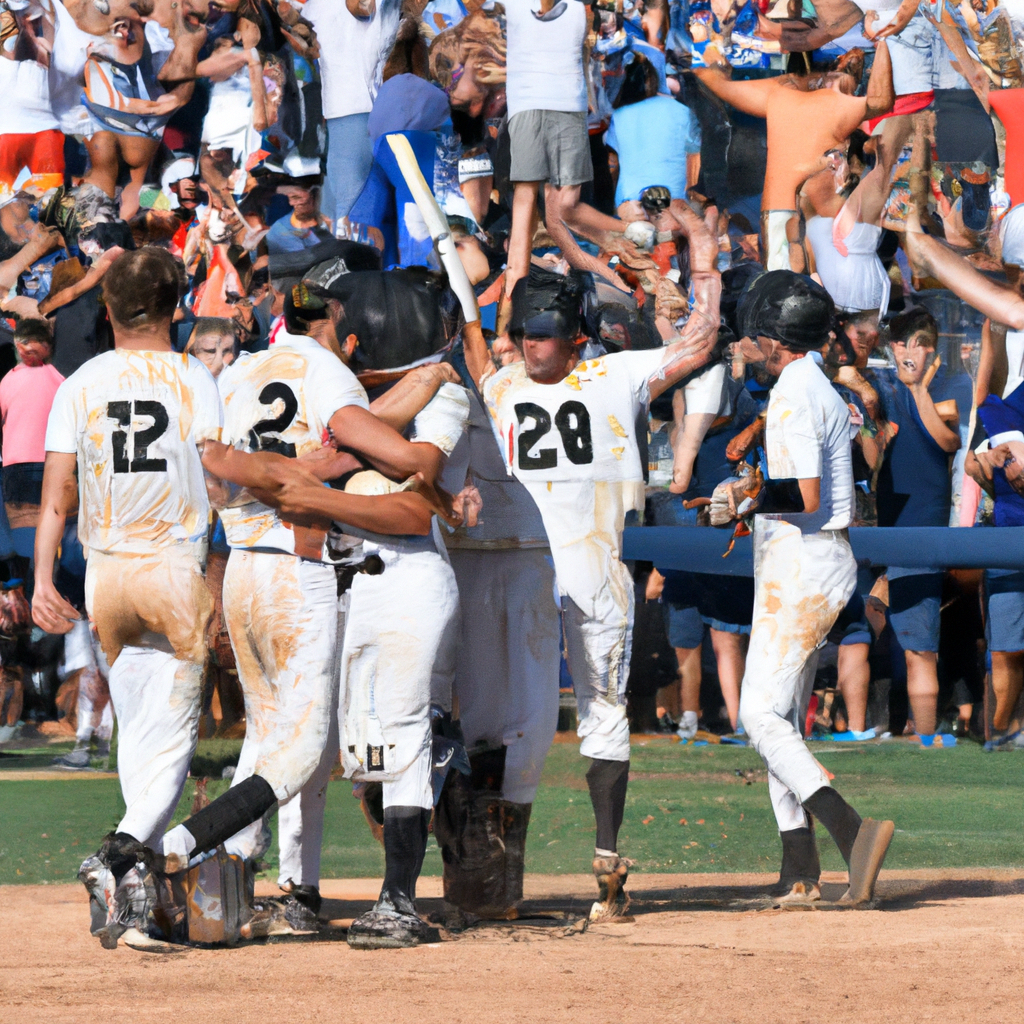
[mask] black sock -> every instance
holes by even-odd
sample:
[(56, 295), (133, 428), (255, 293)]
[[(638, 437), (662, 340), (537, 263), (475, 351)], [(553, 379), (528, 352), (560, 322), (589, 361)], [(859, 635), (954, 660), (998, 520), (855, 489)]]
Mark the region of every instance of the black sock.
[(782, 866), (780, 873), (780, 886), (790, 886), (797, 881), (809, 881), (818, 882), (820, 875), (820, 864), (813, 827), (804, 827), (780, 832), (783, 850)]
[(256, 821), (275, 805), (277, 798), (268, 782), (260, 776), (254, 775), (232, 787), (206, 807), (184, 821), (183, 825), (196, 841), (194, 853), (199, 854), (213, 849), (250, 824)]
[(814, 815), (827, 829), (848, 865), (856, 837), (862, 820), (858, 813), (831, 786), (825, 786), (814, 793), (803, 805), (807, 811)]
[(597, 826), (595, 848), (613, 852), (617, 851), (617, 837), (623, 818), (629, 771), (629, 761), (615, 761), (594, 758), (586, 775)]
[(385, 874), (383, 891), (394, 894), (401, 893), (410, 900), (414, 900), (416, 882), (421, 870), (426, 848), (431, 811), (420, 807), (404, 806), (385, 807), (383, 837), (385, 853)]
[(121, 882), (124, 876), (138, 861), (146, 856), (145, 849), (139, 840), (127, 833), (117, 832), (108, 835), (105, 839), (101, 850), (103, 857), (111, 871), (117, 884)]

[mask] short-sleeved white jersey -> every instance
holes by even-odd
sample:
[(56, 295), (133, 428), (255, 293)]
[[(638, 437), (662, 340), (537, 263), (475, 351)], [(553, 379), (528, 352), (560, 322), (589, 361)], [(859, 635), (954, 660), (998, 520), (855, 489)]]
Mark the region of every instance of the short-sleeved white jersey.
[(642, 507), (644, 494), (643, 467), (636, 435), (638, 419), (646, 431), (646, 408), (650, 401), (649, 382), (665, 359), (665, 349), (636, 352), (623, 352), (579, 363), (566, 378), (554, 385), (537, 384), (527, 377), (523, 362), (507, 366), (485, 384), (484, 397), (499, 434), (499, 443), (509, 472), (522, 482), (541, 512), (560, 588), (590, 617), (603, 621), (627, 621), (630, 595), (622, 580), (621, 537), (626, 511)]
[(197, 443), (220, 437), (221, 409), (216, 383), (204, 365), (191, 356), (169, 352), (114, 350), (90, 359), (58, 388), (48, 420), (45, 445), (47, 451), (77, 454), (80, 498), (79, 535), (85, 547), (112, 553), (143, 554), (174, 544), (192, 544), (198, 553), (205, 540), (209, 519), (209, 504)]
[(800, 527), (803, 533), (847, 528), (853, 519), (854, 499), (851, 448), (851, 423), (850, 410), (825, 376), (812, 353), (785, 366), (771, 392), (766, 417), (766, 449), (769, 477), (777, 479), (805, 479), (820, 478), (820, 507), (815, 513), (785, 514), (781, 518)]
[[(218, 385), (224, 410), (223, 442), (247, 451), (275, 451), (293, 458), (321, 448), (328, 423), (336, 411), (353, 404), (368, 410), (367, 394), (353, 373), (337, 357), (312, 339), (280, 331), (269, 351), (242, 355), (219, 376)], [(255, 500), (244, 490), (229, 507), (220, 511), (229, 545), (234, 548), (261, 548), (296, 553), (296, 535), (292, 526), (283, 522), (275, 510)]]
[(635, 430), (637, 418), (649, 402), (649, 381), (664, 361), (665, 349), (636, 352), (623, 352), (580, 362), (560, 383), (542, 385), (529, 379), (523, 362), (510, 364), (485, 383), (485, 399), (499, 432), (505, 465), (523, 483), (562, 481), (643, 482), (643, 468)]

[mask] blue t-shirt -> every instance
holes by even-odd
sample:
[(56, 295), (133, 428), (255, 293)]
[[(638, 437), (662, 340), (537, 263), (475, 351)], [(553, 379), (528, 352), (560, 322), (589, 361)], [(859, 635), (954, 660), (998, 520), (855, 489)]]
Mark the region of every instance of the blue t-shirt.
[(636, 200), (645, 188), (655, 185), (667, 186), (674, 198), (685, 198), (687, 184), (686, 163), (687, 155), (699, 152), (701, 144), (699, 123), (689, 108), (669, 97), (659, 95), (614, 110), (605, 143), (619, 154), (619, 174), (615, 197), (616, 206), (628, 200)]
[(887, 447), (877, 486), (878, 526), (919, 526), (948, 526), (951, 501), (950, 457), (929, 434), (920, 417), (914, 398), (909, 389), (891, 373), (876, 373), (874, 383), (879, 396), (885, 418), (897, 427), (896, 435)]
[(297, 252), (316, 245), (323, 240), (323, 236), (311, 228), (299, 228), (294, 226), (291, 221), (290, 212), (272, 224), (266, 236), (267, 247), (270, 254)]

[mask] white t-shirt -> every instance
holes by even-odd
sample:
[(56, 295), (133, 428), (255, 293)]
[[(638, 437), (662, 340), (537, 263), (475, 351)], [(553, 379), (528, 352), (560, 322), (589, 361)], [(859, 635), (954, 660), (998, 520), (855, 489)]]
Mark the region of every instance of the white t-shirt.
[(586, 10), (583, 4), (569, 0), (563, 13), (552, 21), (546, 22), (535, 19), (533, 11), (539, 11), (539, 0), (505, 0), (507, 33), (507, 110), (509, 118), (525, 110), (586, 112), (588, 108), (587, 91), (582, 59), (582, 48), (587, 29)]
[(197, 443), (220, 437), (221, 409), (216, 383), (206, 367), (195, 358), (177, 353), (115, 349), (90, 359), (58, 388), (48, 420), (45, 445), (47, 451), (77, 454), (80, 493), (79, 536), (86, 548), (119, 554), (151, 554), (156, 548), (189, 543), (198, 554), (205, 540), (210, 515), (207, 494)]
[(775, 479), (803, 479), (820, 478), (820, 506), (815, 513), (786, 514), (779, 517), (799, 527), (803, 533), (845, 529), (851, 524), (854, 508), (854, 487), (851, 456), (852, 432), (850, 410), (826, 378), (812, 353), (785, 366), (770, 394), (766, 419), (766, 447), (769, 476)]
[(43, 66), (31, 60), (19, 61), (0, 59), (0, 91), (7, 99), (0, 110), (0, 135), (11, 134), (33, 134), (58, 128), (58, 124), (50, 106), (48, 72)]
[[(308, 337), (292, 335), (281, 329), (269, 351), (242, 355), (222, 373), (217, 382), (224, 408), (224, 442), (247, 451), (277, 451), (289, 457), (297, 457), (322, 448), (324, 432), (335, 411), (354, 404), (366, 409), (370, 406), (364, 389), (352, 372), (336, 356)], [(229, 545), (234, 548), (275, 550), (296, 553), (295, 529), (282, 521), (275, 510), (259, 502), (243, 491), (234, 502), (220, 513)]]
[(96, 124), (82, 102), (82, 94), (84, 87), (84, 70), (90, 46), (96, 48), (102, 46), (103, 38), (86, 33), (79, 29), (71, 15), (60, 1), (52, 5), (55, 17), (54, 40), (48, 73), (51, 106), (61, 131), (69, 135), (75, 134), (89, 136), (96, 130)]
[(328, 119), (369, 112), (382, 81), (382, 71), (394, 45), (401, 14), (401, 0), (378, 0), (376, 12), (370, 20), (358, 19), (349, 13), (344, 0), (307, 0), (302, 9), (303, 16), (313, 25), (321, 49), (320, 66), (322, 79), (323, 115)]

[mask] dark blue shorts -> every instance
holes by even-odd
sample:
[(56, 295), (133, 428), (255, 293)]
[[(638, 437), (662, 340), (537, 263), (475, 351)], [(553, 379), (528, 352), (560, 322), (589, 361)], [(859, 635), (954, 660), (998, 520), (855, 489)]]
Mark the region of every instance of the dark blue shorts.
[(704, 633), (704, 624), (696, 606), (679, 604), (672, 602), (663, 602), (663, 612), (667, 636), (670, 644), (673, 648), (691, 650), (701, 646)]
[(889, 619), (898, 640), (904, 651), (938, 652), (939, 646), (941, 601), (943, 574), (939, 572), (900, 577), (889, 580)]
[(984, 581), (986, 604), (986, 640), (989, 651), (1004, 652), (1015, 652), (1024, 651), (1024, 571), (990, 569), (985, 571)]

